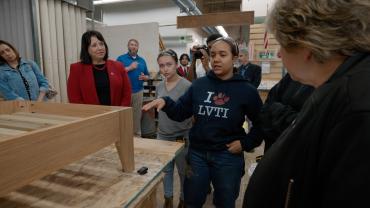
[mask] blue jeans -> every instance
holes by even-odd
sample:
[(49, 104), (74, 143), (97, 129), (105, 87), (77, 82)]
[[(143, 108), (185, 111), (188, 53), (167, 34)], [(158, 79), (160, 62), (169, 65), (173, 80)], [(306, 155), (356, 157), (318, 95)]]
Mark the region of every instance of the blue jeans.
[(184, 186), (185, 202), (187, 208), (201, 208), (205, 202), (210, 182), (212, 182), (214, 189), (214, 193), (213, 202), (216, 207), (229, 208), (235, 208), (235, 201), (239, 194), (241, 179), (244, 173), (244, 158), (243, 153), (237, 154), (233, 154), (226, 150), (222, 151), (202, 151), (189, 148), (188, 155), (189, 170), (187, 170)]
[[(177, 167), (180, 180), (180, 199), (184, 199), (183, 187), (185, 176), (185, 168), (186, 164), (185, 155), (186, 157), (189, 141), (188, 143), (188, 138), (186, 138), (185, 148), (175, 157), (174, 161), (169, 162), (164, 168), (163, 171), (165, 173), (163, 181), (164, 192), (164, 196), (168, 198), (173, 196), (173, 184), (174, 168), (175, 162)], [(157, 138), (157, 139), (169, 141), (176, 141), (176, 137), (168, 138), (170, 137), (166, 137), (160, 136), (158, 133)], [(188, 134), (186, 134), (185, 137), (188, 137)]]

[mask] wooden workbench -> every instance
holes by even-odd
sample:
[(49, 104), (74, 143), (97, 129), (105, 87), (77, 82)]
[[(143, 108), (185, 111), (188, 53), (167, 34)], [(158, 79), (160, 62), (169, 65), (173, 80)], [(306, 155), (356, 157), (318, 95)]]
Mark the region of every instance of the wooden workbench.
[[(133, 173), (126, 172), (122, 172), (118, 155), (114, 145), (109, 146), (101, 150), (48, 175), (0, 198), (0, 208), (24, 207), (51, 208), (90, 207), (104, 208), (115, 207), (156, 207), (155, 197), (156, 189), (163, 176), (161, 172), (165, 165), (183, 148), (183, 144), (158, 140), (135, 138), (134, 144), (135, 165), (136, 169)], [(149, 168), (148, 173), (144, 175), (140, 175), (135, 171), (144, 165)]]

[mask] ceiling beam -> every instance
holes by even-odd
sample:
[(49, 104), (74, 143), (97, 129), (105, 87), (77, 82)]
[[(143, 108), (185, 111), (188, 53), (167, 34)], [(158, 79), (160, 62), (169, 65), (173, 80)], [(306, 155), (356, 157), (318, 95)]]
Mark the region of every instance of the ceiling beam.
[(207, 5), (218, 4), (223, 4), (227, 3), (230, 4), (228, 3), (238, 4), (240, 7), (241, 1), (242, 0), (219, 0), (217, 1), (206, 1), (203, 3)]
[(232, 12), (212, 13), (200, 15), (184, 16), (178, 16), (177, 19), (177, 28), (197, 28), (207, 26), (216, 26), (220, 25), (221, 26), (244, 25), (249, 25), (254, 24), (254, 11), (248, 11), (244, 12)]

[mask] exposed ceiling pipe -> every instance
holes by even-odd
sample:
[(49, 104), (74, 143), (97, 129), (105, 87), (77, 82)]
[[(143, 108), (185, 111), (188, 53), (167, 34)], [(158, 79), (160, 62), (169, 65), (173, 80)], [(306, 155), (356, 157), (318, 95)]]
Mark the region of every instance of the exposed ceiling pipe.
[[(187, 15), (191, 16), (192, 15), (202, 15), (202, 13), (198, 8), (193, 0), (173, 0), (176, 5), (178, 5), (181, 11), (187, 13)], [(206, 26), (201, 28), (203, 29), (206, 33), (211, 34), (219, 33), (217, 29), (214, 27)]]

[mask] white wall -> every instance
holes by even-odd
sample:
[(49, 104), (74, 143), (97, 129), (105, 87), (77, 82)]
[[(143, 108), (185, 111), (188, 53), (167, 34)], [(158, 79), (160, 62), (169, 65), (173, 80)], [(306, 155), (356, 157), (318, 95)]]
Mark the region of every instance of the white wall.
[(170, 0), (150, 0), (152, 1), (144, 0), (136, 0), (136, 1), (108, 4), (102, 6), (104, 12), (103, 19), (104, 23), (111, 25), (118, 25), (133, 24), (151, 22), (157, 22), (162, 25), (176, 24), (176, 16), (180, 15), (180, 9)]
[(267, 12), (267, 5), (270, 10), (272, 7), (275, 1), (276, 0), (242, 0), (241, 10), (244, 11), (255, 11), (255, 17), (264, 16), (266, 16)]
[(127, 53), (128, 50), (127, 47), (128, 40), (134, 38), (139, 41), (139, 55), (145, 59), (149, 71), (157, 71), (157, 65), (156, 58), (159, 51), (159, 42), (158, 23), (144, 23), (140, 24), (120, 25), (110, 26), (96, 27), (103, 35), (106, 41), (109, 48), (109, 58), (116, 60), (118, 56)]
[[(134, 0), (136, 1), (118, 3), (102, 5), (103, 11), (103, 23), (109, 26), (118, 25), (135, 24), (151, 22), (157, 22), (159, 26), (159, 33), (166, 41), (166, 37), (172, 37), (170, 42), (163, 41), (166, 48), (170, 48), (176, 51), (179, 55), (186, 52), (188, 53), (190, 47), (196, 43), (185, 43), (180, 41), (180, 36), (193, 36), (193, 41), (198, 41), (200, 44), (204, 38), (201, 36), (202, 32), (198, 29), (176, 29), (177, 16), (182, 16), (187, 14), (181, 13), (179, 7), (171, 0)], [(179, 42), (174, 41), (174, 37), (179, 37)]]

